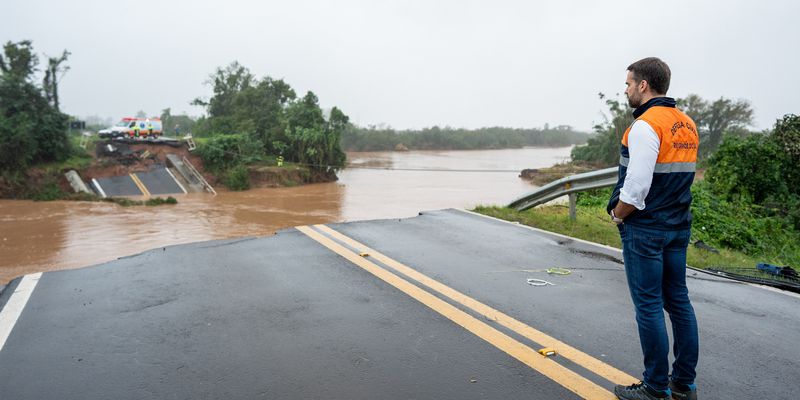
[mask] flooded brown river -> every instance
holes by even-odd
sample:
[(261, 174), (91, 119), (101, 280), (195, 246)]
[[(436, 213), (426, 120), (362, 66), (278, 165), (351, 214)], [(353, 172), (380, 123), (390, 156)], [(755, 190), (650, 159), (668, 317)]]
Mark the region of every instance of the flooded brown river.
[(469, 208), (479, 204), (505, 204), (535, 188), (517, 176), (521, 169), (546, 167), (569, 159), (570, 147), (557, 148), (530, 148), (505, 150), (348, 153), (349, 168), (340, 172), (338, 182), (287, 188), (256, 189), (243, 192), (221, 192), (216, 196), (201, 194), (178, 196), (179, 205), (152, 207), (123, 207), (109, 203), (61, 201), (43, 202), (0, 200), (0, 285), (22, 274), (92, 265), (155, 248), (191, 242), (247, 236), (266, 236), (284, 228), (300, 225), (369, 219), (412, 217), (420, 211), (448, 208)]

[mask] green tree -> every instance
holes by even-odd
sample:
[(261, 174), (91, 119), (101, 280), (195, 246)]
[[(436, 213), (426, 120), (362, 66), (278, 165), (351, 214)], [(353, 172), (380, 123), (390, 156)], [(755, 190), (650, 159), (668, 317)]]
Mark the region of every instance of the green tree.
[(0, 170), (22, 170), (35, 163), (57, 161), (67, 158), (71, 151), (66, 133), (67, 116), (61, 113), (48, 101), (41, 88), (33, 84), (32, 78), (38, 63), (38, 57), (34, 54), (30, 40), (17, 43), (8, 42), (4, 46), (4, 53), (0, 58)]
[(38, 64), (38, 57), (33, 52), (32, 41), (25, 40), (17, 43), (7, 42), (4, 46), (4, 55), (0, 55), (0, 71), (2, 71), (3, 75), (10, 79), (29, 80), (35, 71)]
[(236, 96), (243, 90), (251, 86), (253, 82), (254, 78), (248, 69), (240, 64), (236, 60), (224, 68), (218, 67), (205, 83), (211, 85), (214, 93), (212, 97), (209, 101), (205, 101), (199, 98), (195, 99), (192, 104), (206, 106), (210, 117), (229, 117), (234, 113)]
[[(753, 112), (752, 108), (746, 100), (733, 100), (721, 98), (710, 103), (694, 93), (685, 98), (677, 99), (678, 107), (694, 120), (700, 137), (700, 158), (708, 158), (718, 147), (725, 136), (745, 137), (751, 133), (747, 128), (752, 124)], [(608, 115), (604, 114), (604, 122), (594, 127), (595, 136), (589, 139), (586, 146), (579, 146), (573, 149), (571, 158), (575, 161), (594, 163), (600, 166), (610, 166), (618, 164), (619, 148), (623, 134), (633, 121), (632, 110), (623, 99), (605, 99), (605, 104), (608, 108)], [(604, 100), (604, 95), (600, 92), (600, 98)]]
[(166, 109), (162, 110), (160, 117), (162, 124), (162, 128), (164, 133), (169, 135), (175, 132), (178, 126), (181, 135), (191, 132), (196, 124), (197, 123), (195, 119), (185, 114), (173, 115), (170, 107)]
[(59, 108), (58, 83), (65, 73), (69, 70), (70, 66), (62, 66), (71, 53), (65, 50), (60, 57), (50, 57), (48, 60), (48, 67), (47, 67), (43, 83), (43, 87), (45, 96), (50, 103), (54, 106), (57, 111)]
[(265, 152), (279, 154), (288, 143), (285, 132), (287, 125), (286, 116), (284, 111), (290, 101), (296, 98), (294, 90), (282, 80), (275, 80), (269, 77), (265, 77), (253, 85), (241, 91), (236, 97), (234, 119), (239, 122), (237, 126), (239, 131), (246, 132), (254, 139), (262, 143)]
[(324, 124), (325, 120), (321, 109), (318, 104), (318, 98), (313, 92), (309, 91), (300, 101), (291, 104), (287, 110), (287, 121), (290, 129), (298, 127), (309, 128), (319, 128)]
[(800, 163), (800, 116), (798, 115), (789, 114), (778, 120), (775, 125), (772, 135), (776, 142), (782, 147), (795, 163)]
[(783, 151), (774, 141), (763, 135), (753, 135), (745, 138), (727, 137), (718, 150), (709, 161), (709, 166), (705, 178), (711, 185), (715, 193), (725, 199), (733, 200), (742, 197), (761, 205), (767, 199), (785, 198), (789, 191), (786, 183), (782, 178), (782, 170), (784, 166), (785, 156)]
[[(800, 168), (797, 167), (800, 165), (800, 116), (790, 114), (777, 121), (774, 127), (771, 137), (778, 147), (783, 150), (787, 161), (782, 168), (783, 178), (791, 192), (800, 198)], [(796, 212), (800, 219), (800, 208)]]
[(626, 129), (633, 123), (632, 109), (628, 106), (627, 101), (616, 98), (607, 98), (603, 93), (599, 93), (600, 100), (605, 100), (605, 103), (608, 108), (608, 114), (603, 114), (605, 122), (595, 125), (594, 130), (595, 136), (588, 139), (587, 145), (573, 148), (571, 156), (574, 161), (593, 163), (599, 166), (608, 166), (617, 165), (619, 158), (619, 154), (622, 138)]
[(693, 119), (697, 127), (700, 139), (699, 156), (705, 158), (712, 154), (720, 145), (724, 136), (728, 135), (739, 136), (746, 136), (750, 132), (746, 129), (752, 125), (753, 115), (753, 110), (748, 101), (727, 99), (722, 97), (712, 102), (708, 102), (695, 94), (691, 94), (683, 99), (678, 99), (678, 106)]
[(318, 104), (318, 97), (310, 91), (301, 99), (291, 104), (287, 109), (288, 134), (290, 141), (290, 157), (302, 163), (309, 164), (315, 168), (329, 172), (343, 166), (346, 157), (341, 148), (341, 135), (348, 123), (349, 119), (340, 109), (334, 107), (328, 120), (326, 121)]
[(772, 135), (752, 135), (742, 138), (734, 136), (726, 136), (718, 150), (709, 160), (705, 179), (717, 197), (723, 200), (743, 203), (748, 206), (752, 204), (757, 212), (765, 217), (778, 216), (787, 220), (800, 230), (800, 173), (797, 167), (797, 140), (800, 135), (800, 116), (788, 115), (776, 122)]
[[(329, 118), (325, 118), (316, 95), (309, 91), (299, 100), (294, 90), (285, 82), (267, 77), (256, 79), (247, 68), (235, 62), (224, 68), (218, 68), (206, 82), (213, 87), (213, 95), (209, 100), (195, 99), (193, 104), (205, 107), (209, 115), (197, 121), (197, 131), (203, 136), (211, 136), (210, 140), (200, 148), (205, 161), (222, 169), (229, 169), (268, 154), (284, 156), (287, 161), (296, 161), (330, 173), (344, 164), (345, 155), (341, 148), (341, 137), (349, 124), (349, 119), (342, 111), (334, 107)], [(171, 117), (170, 113), (165, 110), (164, 117)]]

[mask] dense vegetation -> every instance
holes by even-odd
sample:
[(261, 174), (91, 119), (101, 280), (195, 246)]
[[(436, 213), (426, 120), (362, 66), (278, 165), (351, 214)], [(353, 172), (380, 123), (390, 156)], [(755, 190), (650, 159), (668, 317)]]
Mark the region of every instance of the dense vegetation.
[(387, 151), (400, 149), (421, 150), (464, 150), (518, 148), (526, 146), (565, 146), (585, 143), (589, 135), (583, 132), (577, 132), (569, 126), (560, 126), (553, 128), (546, 127), (542, 129), (519, 129), (499, 127), (491, 127), (472, 130), (446, 127), (442, 128), (436, 126), (419, 130), (411, 130), (397, 131), (393, 129), (376, 127), (364, 128), (351, 125), (344, 132), (342, 139), (342, 145), (348, 151)]
[[(731, 251), (740, 253), (750, 261), (767, 262), (796, 265), (800, 264), (800, 228), (796, 225), (798, 220), (786, 216), (793, 210), (789, 208), (770, 208), (738, 196), (730, 197), (718, 194), (720, 188), (711, 180), (699, 180), (692, 187), (693, 198), (692, 209), (693, 219), (692, 242), (700, 241), (722, 250), (728, 251), (728, 255), (733, 255)], [(612, 191), (609, 188), (589, 192), (579, 193), (577, 201), (582, 214), (596, 215), (596, 219), (591, 220), (592, 224), (610, 225), (604, 209)], [(609, 234), (616, 234), (615, 229), (611, 229)], [(712, 257), (711, 260), (718, 262), (723, 261)], [(751, 263), (748, 267), (754, 267), (755, 263)], [(725, 267), (723, 264), (715, 267)], [(731, 258), (728, 262), (736, 261)]]
[(193, 127), (194, 136), (207, 139), (200, 142), (199, 152), (208, 168), (224, 176), (224, 181), (234, 189), (247, 189), (244, 165), (262, 161), (268, 161), (280, 156), (287, 161), (303, 164), (316, 171), (328, 176), (334, 176), (336, 170), (344, 165), (345, 157), (340, 144), (342, 134), (350, 119), (335, 106), (326, 117), (321, 109), (316, 95), (310, 91), (298, 98), (294, 91), (286, 82), (268, 77), (258, 79), (251, 74), (248, 69), (235, 62), (224, 68), (218, 68), (210, 77), (209, 82), (213, 89), (213, 95), (209, 100), (197, 99), (193, 103), (206, 107), (208, 115), (199, 119)]
[(30, 41), (7, 42), (0, 57), (0, 197), (23, 198), (46, 200), (62, 198), (68, 195), (60, 190), (58, 182), (61, 176), (61, 167), (71, 167), (77, 165), (85, 165), (88, 156), (71, 143), (67, 128), (68, 115), (59, 112), (58, 82), (68, 68), (64, 64), (70, 53), (66, 51), (59, 57), (49, 58), (41, 83), (36, 82), (39, 60)]
[(163, 132), (167, 135), (173, 135), (182, 136), (193, 131), (195, 124), (195, 119), (185, 114), (173, 115), (170, 107), (161, 111), (160, 120), (161, 118)]
[[(697, 181), (693, 186), (693, 239), (721, 249), (723, 255), (714, 255), (693, 249), (690, 253), (690, 262), (697, 266), (712, 266), (725, 269), (727, 263), (753, 268), (756, 261), (800, 265), (800, 167), (800, 115), (787, 115), (777, 121), (772, 130), (764, 132), (752, 132), (747, 129), (752, 121), (752, 109), (747, 101), (723, 99), (707, 102), (695, 94), (679, 100), (679, 106), (696, 121), (700, 137), (700, 161), (705, 170), (705, 178)], [(604, 99), (608, 108), (608, 118), (594, 129), (595, 134), (586, 145), (572, 149), (573, 163), (591, 163), (598, 167), (615, 165), (619, 157), (619, 148), (622, 135), (633, 119), (628, 105), (616, 99)], [(607, 244), (616, 244), (615, 232), (601, 226), (606, 223), (605, 205), (610, 195), (610, 189), (579, 194), (579, 212), (593, 216), (583, 220), (586, 229), (570, 225), (579, 236), (584, 230), (591, 237), (604, 237)], [(552, 224), (564, 220), (552, 211), (534, 210), (523, 213), (516, 213), (509, 210), (485, 208), (482, 212), (510, 219), (527, 219), (538, 224)]]
[[(770, 135), (754, 135), (746, 137), (727, 136), (717, 152), (711, 157), (706, 175), (706, 180), (713, 195), (722, 204), (726, 203), (735, 205), (730, 213), (744, 212), (751, 213), (754, 217), (753, 224), (760, 224), (772, 221), (780, 225), (777, 229), (800, 231), (800, 168), (800, 153), (797, 148), (800, 141), (800, 115), (787, 115), (777, 121)], [(776, 246), (776, 235), (764, 235), (761, 240), (770, 241)], [(754, 244), (754, 241), (747, 241), (742, 247)], [(800, 247), (800, 240), (794, 245)]]
[[(706, 160), (719, 146), (723, 137), (730, 136), (742, 137), (752, 133), (747, 129), (752, 123), (753, 109), (746, 100), (734, 100), (723, 98), (713, 101), (708, 101), (695, 94), (691, 94), (684, 98), (677, 99), (678, 107), (685, 112), (695, 121), (700, 137), (700, 160)], [(571, 158), (575, 161), (593, 163), (599, 167), (616, 165), (619, 159), (619, 147), (624, 132), (633, 121), (632, 110), (628, 105), (626, 100), (615, 98), (607, 98), (601, 92), (600, 99), (605, 101), (608, 111), (603, 122), (595, 126), (593, 130), (594, 135), (589, 138), (586, 146), (579, 146), (573, 149)]]
[(56, 77), (62, 68), (61, 63), (66, 60), (67, 52), (60, 58), (51, 58), (45, 77), (41, 85), (33, 81), (38, 64), (38, 56), (34, 53), (31, 41), (23, 41), (16, 43), (9, 42), (4, 45), (4, 55), (0, 55), (0, 169), (5, 175), (25, 171), (29, 166), (54, 161), (62, 161), (70, 157), (72, 152), (66, 133), (68, 116), (58, 110), (57, 82)]

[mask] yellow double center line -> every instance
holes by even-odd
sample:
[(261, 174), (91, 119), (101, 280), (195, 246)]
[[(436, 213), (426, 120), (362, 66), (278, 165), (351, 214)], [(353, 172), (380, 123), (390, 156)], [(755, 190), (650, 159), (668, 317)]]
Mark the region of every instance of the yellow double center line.
[(135, 184), (140, 190), (144, 196), (151, 196), (150, 192), (148, 190), (135, 173), (130, 173), (132, 174), (129, 174), (131, 178)]
[(585, 399), (616, 399), (611, 392), (556, 362), (549, 358), (545, 358), (533, 349), (494, 328), (395, 274), (360, 256), (359, 253), (367, 253), (370, 257), (487, 318), (543, 346), (557, 349), (559, 355), (616, 384), (630, 384), (636, 381), (635, 378), (577, 349), (459, 292), (324, 225), (314, 225), (316, 229), (357, 250), (353, 251), (308, 226), (297, 227), (298, 230), (324, 246), (410, 296), (503, 351)]

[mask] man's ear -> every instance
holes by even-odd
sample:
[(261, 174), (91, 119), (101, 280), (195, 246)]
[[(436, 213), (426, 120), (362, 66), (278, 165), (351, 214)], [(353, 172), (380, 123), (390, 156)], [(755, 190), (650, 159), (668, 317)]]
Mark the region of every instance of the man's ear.
[(639, 90), (644, 93), (645, 92), (647, 91), (649, 87), (649, 83), (645, 80), (641, 80), (639, 83)]

